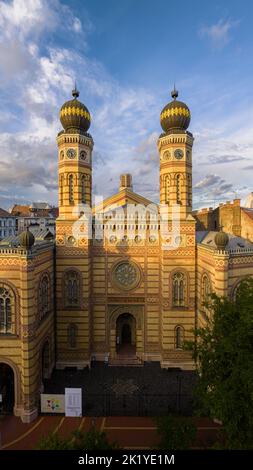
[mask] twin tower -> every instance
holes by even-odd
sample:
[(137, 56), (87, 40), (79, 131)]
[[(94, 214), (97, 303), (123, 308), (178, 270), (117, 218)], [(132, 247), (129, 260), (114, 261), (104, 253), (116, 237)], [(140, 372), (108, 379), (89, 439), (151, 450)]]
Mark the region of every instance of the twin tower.
[[(57, 139), (59, 150), (59, 219), (70, 220), (79, 216), (73, 213), (73, 206), (84, 203), (92, 205), (92, 157), (93, 141), (92, 137), (88, 132), (91, 122), (91, 116), (86, 106), (78, 100), (79, 93), (75, 88), (72, 93), (73, 99), (64, 103), (60, 111), (60, 119), (64, 130), (59, 133)], [(160, 116), (160, 120), (163, 131), (158, 140), (158, 148), (160, 156), (160, 203), (168, 205), (169, 212), (174, 204), (179, 204), (182, 221), (192, 210), (192, 153), (193, 137), (191, 133), (187, 131), (190, 121), (190, 111), (186, 104), (178, 100), (178, 92), (174, 89), (171, 93), (173, 100), (164, 107)]]

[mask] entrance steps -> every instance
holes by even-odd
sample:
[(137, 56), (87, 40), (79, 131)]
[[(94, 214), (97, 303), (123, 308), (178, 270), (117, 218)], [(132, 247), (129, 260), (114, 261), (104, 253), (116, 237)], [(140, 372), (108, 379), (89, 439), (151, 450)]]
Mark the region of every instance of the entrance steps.
[(140, 358), (136, 357), (137, 356), (125, 355), (119, 355), (119, 353), (116, 357), (109, 360), (109, 366), (132, 367), (142, 367), (143, 365), (143, 363)]

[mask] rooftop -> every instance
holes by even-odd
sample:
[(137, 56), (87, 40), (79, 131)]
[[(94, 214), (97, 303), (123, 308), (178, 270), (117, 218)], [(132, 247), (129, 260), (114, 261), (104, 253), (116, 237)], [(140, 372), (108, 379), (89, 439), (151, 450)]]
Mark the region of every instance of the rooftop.
[[(244, 238), (236, 236), (231, 234), (227, 234), (229, 238), (229, 242), (226, 248), (229, 252), (236, 251), (253, 250), (253, 243), (249, 241)], [(200, 231), (196, 232), (196, 240), (198, 244), (204, 245), (214, 249), (217, 249), (214, 239), (215, 239), (215, 235), (219, 232), (215, 231)]]

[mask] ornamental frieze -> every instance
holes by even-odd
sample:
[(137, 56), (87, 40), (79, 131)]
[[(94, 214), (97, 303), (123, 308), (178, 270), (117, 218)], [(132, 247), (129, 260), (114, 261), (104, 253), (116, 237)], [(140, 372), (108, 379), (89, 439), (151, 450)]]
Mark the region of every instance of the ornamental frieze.
[(107, 298), (107, 302), (110, 303), (117, 303), (132, 304), (139, 303), (144, 304), (145, 302), (145, 298), (143, 297), (120, 297), (108, 296)]
[(0, 261), (0, 266), (20, 266), (20, 260), (18, 259), (5, 258), (1, 258)]
[(80, 249), (74, 248), (76, 249), (62, 249), (61, 251), (61, 255), (69, 256), (74, 257), (84, 256), (88, 256), (88, 252)]
[(163, 258), (177, 257), (179, 256), (188, 257), (196, 255), (194, 250), (188, 250), (185, 248), (186, 249), (176, 250), (165, 250), (161, 249), (161, 251)]
[(227, 267), (227, 260), (219, 259), (215, 259), (215, 267)]
[(156, 297), (147, 297), (147, 303), (153, 303), (151, 304), (155, 303), (159, 303), (159, 298), (158, 296)]
[(253, 257), (251, 256), (245, 256), (243, 257), (230, 258), (229, 261), (229, 265), (247, 264), (249, 264), (253, 263)]

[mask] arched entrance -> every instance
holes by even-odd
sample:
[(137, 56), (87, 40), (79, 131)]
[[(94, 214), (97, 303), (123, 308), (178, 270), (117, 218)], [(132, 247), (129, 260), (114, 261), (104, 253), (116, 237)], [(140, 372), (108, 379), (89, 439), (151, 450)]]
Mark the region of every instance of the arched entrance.
[(136, 321), (134, 316), (128, 313), (123, 313), (117, 318), (116, 327), (116, 348), (117, 354), (124, 355), (136, 355)]
[(0, 363), (0, 399), (1, 397), (0, 404), (0, 412), (4, 414), (11, 414), (13, 411), (15, 401), (14, 380), (14, 374), (13, 370), (9, 365), (4, 363)]

